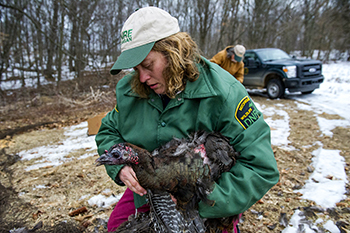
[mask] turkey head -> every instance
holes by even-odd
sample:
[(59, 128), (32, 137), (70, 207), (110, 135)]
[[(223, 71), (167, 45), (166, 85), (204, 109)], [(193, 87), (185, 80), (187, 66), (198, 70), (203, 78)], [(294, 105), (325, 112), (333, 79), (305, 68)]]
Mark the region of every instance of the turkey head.
[(129, 143), (124, 142), (124, 143), (115, 144), (107, 151), (103, 154), (97, 159), (96, 158), (95, 164), (98, 166), (105, 164), (110, 165), (124, 165), (132, 167), (136, 174), (138, 181), (142, 187), (146, 189), (157, 190), (165, 190), (160, 188), (164, 184), (158, 183), (160, 182), (156, 171), (155, 170), (154, 163), (153, 159), (151, 155), (148, 151), (137, 146)]
[(109, 150), (105, 150), (105, 153), (100, 156), (95, 162), (96, 165), (99, 166), (103, 164), (108, 165), (117, 165), (126, 164), (124, 165), (138, 164), (139, 157), (137, 153), (129, 146), (128, 147), (128, 143), (119, 143), (121, 144), (116, 144), (112, 146)]

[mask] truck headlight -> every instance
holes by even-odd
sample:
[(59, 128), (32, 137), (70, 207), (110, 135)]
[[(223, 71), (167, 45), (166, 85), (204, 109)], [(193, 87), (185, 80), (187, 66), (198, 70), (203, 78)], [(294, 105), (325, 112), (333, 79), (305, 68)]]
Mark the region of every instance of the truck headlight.
[(296, 75), (297, 73), (296, 66), (285, 66), (284, 65), (283, 70), (286, 74), (288, 78), (294, 78), (298, 75)]

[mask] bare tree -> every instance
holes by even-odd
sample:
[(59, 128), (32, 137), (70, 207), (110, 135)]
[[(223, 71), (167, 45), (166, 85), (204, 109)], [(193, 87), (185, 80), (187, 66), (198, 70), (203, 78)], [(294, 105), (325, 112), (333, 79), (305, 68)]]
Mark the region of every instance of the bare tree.
[(51, 3), (53, 3), (53, 11), (50, 21), (50, 28), (46, 29), (48, 30), (48, 34), (51, 39), (52, 40), (47, 40), (47, 61), (45, 73), (44, 72), (45, 76), (48, 80), (54, 80), (53, 75), (53, 70), (54, 60), (57, 56), (58, 54), (57, 46), (59, 38), (58, 24), (59, 20), (59, 0), (55, 0)]
[(284, 49), (288, 54), (296, 49), (297, 49), (298, 42), (300, 38), (300, 30), (297, 30), (301, 27), (300, 23), (301, 13), (295, 10), (296, 6), (294, 1), (289, 2), (291, 3), (285, 5), (284, 12), (281, 16), (279, 24), (277, 27), (278, 28), (277, 32), (272, 36), (275, 36), (275, 41), (274, 46), (280, 48)]
[(277, 36), (283, 28), (279, 27), (281, 24), (282, 19), (284, 15), (289, 8), (290, 2), (283, 1), (277, 0), (255, 0), (251, 5), (251, 1), (247, 1), (245, 7), (247, 15), (247, 46), (251, 48), (272, 47), (276, 45)]
[(327, 0), (304, 0), (302, 7), (301, 5), (303, 16), (303, 25), (302, 46), (301, 44), (302, 51), (302, 55), (306, 56), (307, 57), (312, 57), (314, 50), (313, 44), (315, 40), (315, 38), (317, 34), (320, 29), (318, 26), (317, 21), (319, 20), (320, 12), (321, 8), (329, 1)]
[(218, 10), (219, 14), (217, 14), (217, 25), (218, 31), (213, 31), (212, 36), (213, 36), (211, 42), (216, 36), (218, 41), (215, 45), (215, 51), (211, 51), (210, 55), (213, 55), (228, 45), (232, 45), (236, 43), (239, 38), (243, 35), (243, 31), (241, 30), (243, 25), (240, 21), (241, 18), (239, 14), (240, 6), (240, 0), (225, 0), (222, 2), (222, 6)]
[(198, 43), (199, 47), (205, 55), (208, 52), (207, 40), (206, 40), (209, 33), (214, 20), (214, 17), (218, 7), (219, 0), (193, 0), (188, 2), (188, 8), (187, 13), (190, 17), (189, 22), (190, 26), (189, 27), (189, 32), (192, 36)]
[(62, 71), (63, 57), (63, 53), (64, 35), (64, 18), (65, 16), (64, 11), (61, 7), (61, 14), (59, 26), (59, 41), (57, 51), (58, 51), (57, 58), (55, 63), (57, 68), (57, 77), (56, 82), (57, 90), (59, 90), (62, 77)]
[[(18, 62), (19, 55), (15, 51), (16, 44), (21, 31), (21, 21), (23, 20), (24, 16), (23, 12), (27, 5), (20, 2), (18, 2), (17, 5), (7, 5), (0, 3), (1, 9), (2, 20), (0, 21), (1, 29), (1, 48), (0, 71), (0, 84), (3, 79), (3, 76), (9, 67), (13, 64), (15, 58)], [(4, 77), (7, 79), (8, 77)]]
[(330, 17), (334, 18), (334, 24), (335, 22), (334, 28), (337, 28), (337, 30), (331, 30), (336, 33), (335, 38), (336, 36), (337, 40), (335, 43), (335, 47), (334, 48), (339, 50), (343, 52), (347, 52), (348, 55), (347, 60), (350, 61), (350, 7), (350, 1), (348, 0), (335, 0), (334, 6), (335, 6), (332, 13)]
[(87, 63), (86, 55), (89, 51), (89, 44), (90, 36), (88, 32), (88, 28), (91, 22), (94, 18), (93, 15), (97, 5), (98, 0), (91, 1), (83, 0), (77, 1), (71, 1), (68, 9), (68, 14), (71, 24), (72, 24), (69, 43), (69, 53), (74, 56), (69, 58), (70, 62), (69, 61), (70, 70), (75, 71), (77, 75), (79, 85), (83, 85), (84, 80), (81, 74), (82, 69), (83, 70)]

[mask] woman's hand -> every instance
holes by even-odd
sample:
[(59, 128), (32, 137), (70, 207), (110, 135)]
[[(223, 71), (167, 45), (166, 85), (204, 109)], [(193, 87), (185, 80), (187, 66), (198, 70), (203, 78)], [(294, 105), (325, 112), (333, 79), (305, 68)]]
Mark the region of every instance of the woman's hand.
[(147, 192), (139, 183), (137, 179), (136, 175), (132, 168), (129, 166), (125, 166), (120, 170), (119, 175), (119, 179), (132, 191), (136, 193), (141, 196), (145, 195)]

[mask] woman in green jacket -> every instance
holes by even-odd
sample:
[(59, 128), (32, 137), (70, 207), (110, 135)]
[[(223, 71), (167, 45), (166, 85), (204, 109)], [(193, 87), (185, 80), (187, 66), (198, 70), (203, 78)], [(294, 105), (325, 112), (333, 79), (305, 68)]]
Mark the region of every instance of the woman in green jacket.
[[(208, 198), (215, 201), (215, 205), (211, 206), (204, 203), (199, 203), (199, 213), (202, 218), (215, 218), (236, 215), (245, 211), (264, 195), (272, 186), (278, 182), (279, 174), (270, 141), (270, 128), (263, 119), (263, 115), (256, 107), (243, 86), (229, 74), (217, 65), (200, 56), (197, 46), (188, 34), (180, 31), (177, 20), (161, 9), (154, 7), (147, 7), (138, 10), (131, 15), (124, 24), (121, 35), (121, 48), (122, 52), (111, 70), (111, 74), (117, 74), (123, 69), (133, 68), (134, 70), (119, 81), (116, 88), (117, 106), (103, 118), (101, 127), (96, 137), (99, 155), (115, 144), (122, 142), (128, 142), (151, 151), (169, 141), (174, 137), (183, 138), (195, 131), (202, 130), (210, 132), (219, 132), (228, 138), (235, 150), (241, 153), (234, 167), (228, 172), (223, 173)], [(132, 168), (127, 166), (112, 166), (106, 165), (107, 174), (119, 185), (126, 185), (127, 189), (111, 214), (108, 224), (108, 230), (111, 231), (120, 225), (131, 214), (135, 214), (135, 207), (139, 211), (146, 211), (145, 189), (141, 187)]]

